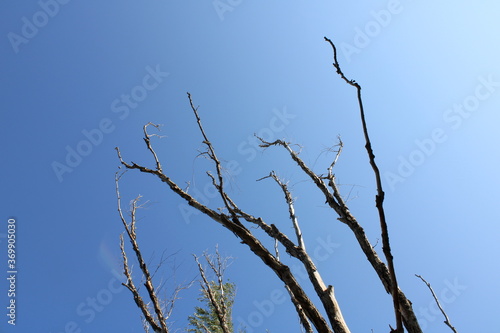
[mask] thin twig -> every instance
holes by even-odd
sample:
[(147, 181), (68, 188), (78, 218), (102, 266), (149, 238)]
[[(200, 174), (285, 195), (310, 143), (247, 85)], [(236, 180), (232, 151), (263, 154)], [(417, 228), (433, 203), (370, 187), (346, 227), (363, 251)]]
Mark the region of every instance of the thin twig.
[(297, 239), (298, 244), (305, 252), (306, 250), (305, 245), (302, 234), (295, 211), (293, 203), (293, 199), (291, 194), (286, 183), (282, 182), (279, 178), (274, 171), (271, 171), (269, 175), (258, 180), (261, 180), (269, 177), (275, 180), (282, 190), (285, 196), (285, 199), (287, 203), (289, 211), (289, 216), (292, 221), (293, 227), (295, 231)]
[(444, 323), (455, 333), (458, 333), (454, 326), (453, 327), (449, 319), (449, 318), (444, 310), (441, 305), (430, 283), (425, 280), (421, 275), (415, 274), (415, 276), (419, 278), (426, 284), (430, 291), (438, 307), (442, 313), (445, 319)]
[(156, 164), (158, 172), (162, 172), (162, 168), (158, 158), (155, 151), (153, 149), (150, 142), (150, 138), (151, 136), (155, 136), (162, 137), (155, 134), (148, 134), (147, 129), (147, 127), (151, 125), (152, 126), (156, 128), (158, 130), (160, 130), (160, 125), (154, 124), (150, 122), (143, 126), (144, 136), (145, 134), (144, 140), (148, 148), (148, 150), (153, 154)]
[(335, 151), (336, 153), (336, 155), (333, 161), (330, 166), (329, 165), (328, 172), (329, 176), (333, 176), (333, 172), (332, 171), (342, 151), (343, 145), (340, 135), (337, 136), (339, 143), (334, 146), (340, 147)]

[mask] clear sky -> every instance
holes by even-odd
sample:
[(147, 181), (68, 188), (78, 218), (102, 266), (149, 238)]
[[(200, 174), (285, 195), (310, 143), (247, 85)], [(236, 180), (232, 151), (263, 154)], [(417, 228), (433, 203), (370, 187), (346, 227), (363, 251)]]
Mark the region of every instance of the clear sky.
[[(386, 0), (382, 1), (298, 1), (258, 3), (244, 0), (196, 1), (105, 1), (33, 0), (20, 2), (4, 1), (0, 4), (0, 55), (1, 215), (0, 237), (2, 280), (0, 284), (0, 332), (143, 332), (139, 313), (129, 292), (121, 286), (119, 235), (123, 230), (117, 215), (114, 176), (119, 164), (113, 147), (120, 146), (125, 160), (153, 166), (142, 140), (142, 126), (148, 122), (163, 124), (162, 139), (153, 140), (167, 174), (181, 186), (190, 181), (190, 191), (214, 209), (221, 204), (211, 193), (205, 172), (211, 165), (196, 154), (204, 147), (185, 93), (191, 92), (207, 131), (222, 160), (238, 162), (228, 189), (240, 206), (293, 234), (281, 191), (271, 182), (254, 182), (274, 170), (290, 182), (305, 240), (327, 283), (333, 284), (346, 319), (353, 332), (386, 332), (393, 321), (390, 299), (344, 224), (340, 224), (306, 176), (278, 148), (262, 151), (254, 147), (253, 132), (270, 139), (285, 138), (302, 146), (301, 157), (318, 172), (324, 172), (334, 156), (324, 153), (341, 134), (345, 146), (335, 171), (352, 211), (374, 244), (380, 239), (374, 203), (374, 181), (365, 155), (354, 89), (341, 81), (332, 67), (332, 51), (322, 36), (330, 37), (339, 47), (339, 60), (346, 75), (362, 85), (368, 124), (386, 190), (386, 209), (400, 285), (413, 304), (426, 332), (447, 332), (425, 286), (413, 274), (422, 274), (433, 286), (459, 332), (492, 332), (498, 329), (496, 314), (500, 295), (498, 187), (500, 83), (499, 6), (495, 0), (478, 2)], [(125, 204), (140, 193), (148, 204), (139, 214), (138, 239), (148, 260), (155, 265), (163, 255), (172, 255), (158, 275), (166, 280), (166, 295), (176, 286), (196, 278), (196, 266), (191, 255), (219, 247), (222, 253), (234, 258), (227, 275), (239, 288), (233, 313), (236, 325), (245, 324), (249, 332), (299, 332), (298, 321), (280, 283), (229, 231), (189, 209), (152, 176), (129, 172), (120, 181)], [(8, 324), (7, 250), (9, 221), (16, 221), (16, 326)], [(181, 329), (196, 303), (197, 285), (182, 293), (172, 316), (172, 327)]]

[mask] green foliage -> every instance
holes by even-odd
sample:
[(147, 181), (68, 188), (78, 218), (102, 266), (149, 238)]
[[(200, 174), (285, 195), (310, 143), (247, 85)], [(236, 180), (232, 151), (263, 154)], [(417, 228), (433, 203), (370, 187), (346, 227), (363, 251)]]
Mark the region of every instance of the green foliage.
[[(210, 300), (206, 286), (202, 286), (198, 300), (203, 304), (203, 307), (195, 307), (195, 313), (188, 317), (190, 328), (187, 329), (187, 332), (202, 333), (221, 333), (223, 332), (217, 315), (215, 309)], [(209, 284), (211, 290), (215, 297), (216, 302), (221, 309), (225, 307), (225, 312), (226, 324), (230, 331), (234, 332), (232, 317), (232, 307), (234, 302), (235, 292), (235, 284), (230, 282), (223, 283), (221, 291), (221, 286), (214, 281), (210, 281)]]

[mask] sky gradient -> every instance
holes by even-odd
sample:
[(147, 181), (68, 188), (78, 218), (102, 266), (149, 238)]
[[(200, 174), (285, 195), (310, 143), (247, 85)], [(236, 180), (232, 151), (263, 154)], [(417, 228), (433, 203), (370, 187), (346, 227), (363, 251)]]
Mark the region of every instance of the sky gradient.
[[(150, 121), (164, 126), (153, 143), (168, 175), (204, 203), (213, 208), (222, 206), (211, 190), (205, 171), (214, 169), (208, 160), (197, 156), (204, 146), (185, 92), (190, 92), (219, 158), (231, 164), (228, 190), (239, 206), (293, 234), (282, 192), (272, 181), (255, 182), (273, 170), (289, 181), (305, 240), (326, 282), (333, 285), (351, 332), (385, 332), (393, 320), (391, 301), (345, 225), (338, 222), (314, 186), (282, 150), (256, 148), (254, 133), (270, 140), (283, 138), (301, 146), (301, 157), (318, 173), (325, 172), (334, 155), (326, 153), (340, 134), (345, 147), (334, 170), (346, 199), (374, 245), (380, 237), (374, 204), (375, 184), (364, 148), (355, 90), (340, 79), (332, 66), (332, 49), (323, 39), (324, 35), (335, 41), (344, 73), (361, 84), (368, 127), (386, 191), (386, 211), (400, 287), (410, 299), (426, 333), (447, 331), (427, 289), (413, 274), (420, 274), (430, 281), (459, 332), (493, 332), (498, 326), (494, 315), (500, 295), (498, 187), (500, 79), (499, 6), (495, 1), (470, 2), (390, 1), (253, 3), (249, 1), (94, 1), (32, 0), (0, 3), (1, 60), (0, 69), (1, 203), (0, 247), (2, 251), (1, 332), (143, 332), (140, 315), (129, 292), (120, 285), (122, 277), (119, 237), (123, 230), (116, 208), (114, 174), (120, 165), (114, 147), (120, 147), (124, 160), (154, 166), (142, 139), (142, 126)], [(141, 194), (146, 207), (139, 212), (138, 241), (151, 264), (169, 256), (158, 276), (164, 276), (167, 297), (174, 287), (198, 277), (193, 255), (219, 246), (221, 253), (234, 258), (226, 276), (238, 285), (234, 312), (235, 326), (245, 325), (248, 332), (299, 332), (298, 320), (280, 282), (234, 235), (191, 209), (153, 177), (128, 171), (120, 182), (124, 204)], [(8, 324), (7, 244), (9, 218), (16, 220), (16, 326)], [(182, 329), (196, 304), (197, 284), (182, 293), (174, 311), (172, 327)], [(286, 258), (299, 277), (303, 275), (296, 263)]]

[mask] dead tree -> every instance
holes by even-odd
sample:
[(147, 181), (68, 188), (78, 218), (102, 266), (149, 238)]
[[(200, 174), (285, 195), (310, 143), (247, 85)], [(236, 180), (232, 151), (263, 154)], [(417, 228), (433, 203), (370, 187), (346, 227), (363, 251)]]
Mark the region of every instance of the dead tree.
[[(156, 177), (187, 203), (230, 231), (272, 270), (283, 283), (288, 292), (306, 332), (312, 332), (313, 327), (319, 333), (346, 333), (350, 332), (341, 312), (341, 308), (335, 296), (334, 287), (324, 282), (305, 246), (298, 222), (294, 214), (293, 201), (286, 185), (272, 172), (268, 177), (273, 178), (284, 192), (296, 238), (295, 242), (274, 224), (241, 209), (226, 191), (221, 162), (205, 131), (197, 108), (194, 104), (191, 96), (188, 92), (190, 108), (194, 115), (202, 137), (202, 141), (206, 149), (202, 154), (213, 162), (215, 173), (206, 172), (218, 193), (223, 205), (222, 210), (204, 205), (178, 186), (164, 171), (150, 140), (155, 135), (148, 132), (149, 125), (158, 127), (150, 122), (143, 127), (145, 143), (154, 160), (155, 166), (151, 168), (133, 162), (129, 163), (124, 161), (118, 148), (117, 153), (122, 165), (129, 169), (135, 169)], [(335, 211), (338, 216), (337, 220), (345, 224), (353, 233), (361, 249), (372, 266), (385, 289), (392, 296), (395, 319), (395, 328), (391, 328), (391, 332), (404, 333), (403, 325), (409, 333), (418, 333), (422, 332), (410, 302), (398, 286), (390, 245), (388, 229), (383, 206), (384, 196), (380, 174), (369, 137), (361, 95), (361, 87), (356, 81), (347, 79), (338, 64), (336, 47), (326, 36), (324, 40), (331, 45), (333, 52), (333, 65), (342, 80), (356, 89), (359, 108), (365, 142), (365, 146), (375, 178), (376, 188), (375, 204), (379, 217), (383, 253), (385, 262), (380, 257), (368, 239), (362, 226), (351, 213), (339, 190), (333, 170), (335, 164), (341, 153), (342, 143), (340, 139), (336, 157), (327, 169), (325, 174), (317, 174), (300, 158), (299, 153), (293, 150), (290, 142), (283, 140), (268, 142), (260, 138), (262, 149), (276, 147), (285, 149), (294, 163), (301, 169), (324, 196), (326, 204)], [(277, 250), (279, 243), (289, 255), (302, 263), (319, 299), (326, 318), (321, 313), (319, 306), (313, 303), (288, 266), (281, 262)], [(274, 251), (267, 248), (250, 230), (256, 226), (263, 230), (269, 238), (276, 242)]]
[[(141, 195), (131, 201), (129, 213), (130, 217), (129, 222), (124, 215), (121, 203), (121, 196), (119, 188), (119, 180), (123, 174), (115, 173), (115, 186), (119, 216), (131, 245), (139, 266), (148, 301), (144, 301), (144, 296), (140, 293), (140, 288), (135, 285), (131, 267), (125, 248), (124, 237), (120, 234), (120, 246), (123, 263), (123, 273), (127, 281), (122, 284), (132, 293), (134, 301), (141, 312), (145, 331), (149, 332), (150, 328), (156, 333), (168, 333), (170, 330), (167, 323), (172, 314), (174, 306), (180, 292), (193, 284), (194, 280), (187, 284), (175, 287), (169, 299), (160, 297), (159, 292), (164, 286), (161, 282), (158, 287), (154, 286), (153, 277), (165, 260), (163, 256), (155, 270), (151, 273), (150, 265), (145, 262), (143, 254), (137, 241), (136, 225), (137, 219), (137, 210), (144, 206), (139, 204)], [(235, 285), (224, 280), (224, 274), (230, 258), (221, 256), (216, 245), (215, 255), (203, 254), (209, 268), (208, 273), (206, 268), (200, 263), (198, 257), (194, 256), (201, 278), (200, 283), (203, 296), (200, 300), (207, 302), (208, 310), (196, 306), (194, 315), (188, 318), (191, 325), (196, 329), (188, 329), (187, 332), (199, 332), (196, 328), (202, 328), (205, 333), (233, 333), (233, 324), (231, 316), (235, 292)], [(215, 279), (208, 278), (210, 271)]]

